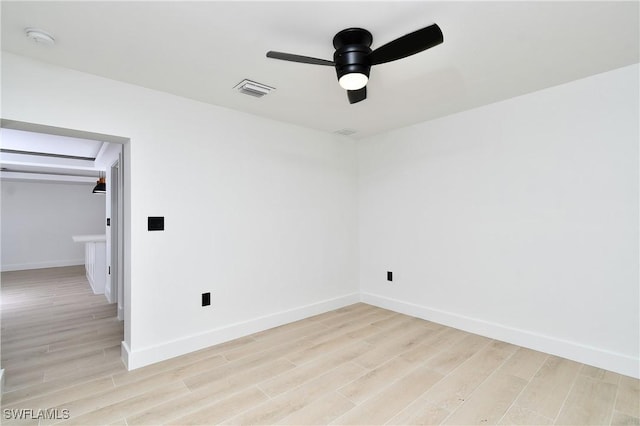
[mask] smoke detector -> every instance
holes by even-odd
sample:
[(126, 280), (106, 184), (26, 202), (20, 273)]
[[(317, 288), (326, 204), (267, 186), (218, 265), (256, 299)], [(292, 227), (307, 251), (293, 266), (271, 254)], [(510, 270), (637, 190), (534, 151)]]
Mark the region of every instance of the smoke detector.
[(337, 134), (345, 136), (349, 136), (354, 134), (357, 133), (357, 130), (346, 128), (338, 130), (337, 130), (332, 133)]
[(246, 79), (233, 87), (241, 93), (259, 98), (264, 96), (268, 94), (275, 89), (275, 88), (253, 81)]
[(55, 44), (55, 40), (53, 36), (46, 32), (39, 29), (33, 28), (25, 28), (25, 33), (27, 37), (36, 43), (51, 46)]

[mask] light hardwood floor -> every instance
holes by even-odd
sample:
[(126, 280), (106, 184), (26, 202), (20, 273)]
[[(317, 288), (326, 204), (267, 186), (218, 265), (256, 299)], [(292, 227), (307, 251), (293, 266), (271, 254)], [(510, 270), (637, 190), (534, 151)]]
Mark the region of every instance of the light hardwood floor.
[[(108, 305), (104, 297), (93, 295), (80, 267), (2, 273), (2, 365), (6, 378), (2, 418), (2, 424), (90, 424), (136, 425), (143, 424), (574, 424), (639, 424), (639, 380), (360, 303), (129, 372), (121, 365), (119, 344), (122, 339), (122, 324), (115, 319), (115, 305)], [(18, 420), (8, 418), (21, 414), (36, 417), (44, 408), (59, 419)]]

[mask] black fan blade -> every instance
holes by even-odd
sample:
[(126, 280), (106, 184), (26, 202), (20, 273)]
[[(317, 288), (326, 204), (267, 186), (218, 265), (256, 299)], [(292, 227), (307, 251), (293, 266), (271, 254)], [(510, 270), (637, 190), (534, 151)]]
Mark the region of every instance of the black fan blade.
[(380, 64), (393, 61), (407, 57), (440, 44), (443, 42), (443, 35), (441, 29), (435, 24), (432, 25), (403, 36), (388, 43), (372, 51), (369, 55), (371, 65)]
[(270, 58), (288, 61), (317, 65), (321, 65), (334, 66), (335, 62), (322, 59), (304, 56), (286, 53), (280, 52), (270, 51), (265, 55)]
[(347, 91), (350, 104), (352, 104), (365, 100), (367, 96), (367, 91), (366, 86), (362, 88), (357, 90), (349, 90)]

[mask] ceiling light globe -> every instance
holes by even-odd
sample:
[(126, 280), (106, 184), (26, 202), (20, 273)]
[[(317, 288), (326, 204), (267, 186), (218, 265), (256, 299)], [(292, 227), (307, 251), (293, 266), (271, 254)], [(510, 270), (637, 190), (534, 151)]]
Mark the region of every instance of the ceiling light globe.
[(39, 29), (33, 28), (25, 28), (25, 32), (27, 37), (33, 41), (39, 44), (43, 44), (52, 46), (55, 44), (55, 40), (53, 36), (46, 32)]
[(339, 82), (340, 86), (346, 90), (358, 90), (366, 86), (368, 79), (367, 75), (360, 73), (349, 73), (344, 75), (339, 78)]

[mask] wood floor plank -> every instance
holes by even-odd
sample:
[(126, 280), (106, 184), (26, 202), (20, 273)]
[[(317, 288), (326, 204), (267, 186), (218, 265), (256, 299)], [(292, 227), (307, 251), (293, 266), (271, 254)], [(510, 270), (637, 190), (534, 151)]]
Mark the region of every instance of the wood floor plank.
[(319, 398), (283, 419), (278, 421), (278, 424), (297, 426), (295, 425), (325, 425), (344, 414), (355, 406), (352, 402), (338, 393), (333, 392)]
[(3, 404), (12, 404), (23, 400), (51, 394), (58, 392), (66, 392), (66, 390), (74, 386), (89, 382), (104, 377), (110, 377), (111, 374), (126, 371), (120, 359), (115, 362), (102, 364), (90, 367), (54, 380), (44, 382), (44, 383), (26, 387), (14, 391), (10, 391), (3, 394)]
[(640, 417), (640, 381), (627, 376), (620, 376), (618, 392), (615, 405), (615, 410), (636, 418)]
[(349, 362), (327, 372), (321, 376), (287, 392), (269, 400), (262, 404), (249, 410), (244, 413), (229, 420), (226, 424), (272, 424), (277, 423), (282, 419), (302, 409), (328, 393), (334, 392), (337, 388), (353, 380), (361, 375), (365, 370), (361, 367), (351, 362)]
[(620, 412), (615, 411), (611, 421), (611, 425), (621, 426), (624, 425), (640, 425), (640, 418), (631, 416)]
[(44, 372), (40, 370), (34, 369), (15, 374), (9, 370), (5, 372), (4, 392), (13, 392), (25, 388), (39, 385), (44, 383)]
[(581, 367), (579, 363), (554, 356), (549, 356), (542, 366), (523, 391), (516, 402), (521, 407), (535, 412), (544, 417), (555, 419), (559, 413), (563, 403), (569, 393)]
[(323, 357), (282, 374), (266, 382), (260, 384), (259, 388), (265, 392), (269, 397), (274, 397), (286, 392), (314, 379), (339, 366), (352, 360), (365, 353), (370, 349), (370, 345), (364, 342), (357, 342), (351, 345), (331, 353)]
[(367, 309), (360, 309), (356, 311), (352, 311), (347, 314), (326, 319), (322, 321), (322, 324), (334, 330), (339, 329), (346, 325), (355, 323), (361, 325), (368, 324), (385, 318), (389, 315), (384, 310), (380, 310), (374, 307), (369, 306)]
[(365, 354), (359, 357), (355, 362), (367, 368), (374, 368), (390, 359), (411, 349), (419, 345), (423, 341), (437, 332), (433, 330), (421, 327), (414, 330), (409, 330), (408, 332), (394, 338), (388, 339), (388, 341), (373, 346), (373, 348)]
[(357, 339), (347, 334), (343, 334), (335, 338), (319, 343), (303, 347), (300, 349), (287, 355), (286, 358), (297, 365), (302, 365), (328, 353), (339, 350), (343, 348), (351, 345), (357, 342)]
[(390, 425), (437, 425), (442, 423), (450, 414), (450, 412), (427, 400), (426, 400), (420, 398), (407, 406), (385, 424)]
[(619, 374), (599, 368), (587, 365), (583, 365), (581, 369), (579, 374), (611, 384), (618, 385), (619, 382), (622, 376)]
[(458, 409), (481, 384), (492, 374), (501, 367), (512, 354), (515, 349), (512, 345), (494, 341), (472, 356), (421, 396), (416, 402), (418, 407), (413, 408), (414, 413), (421, 413), (420, 405), (424, 403), (428, 406), (432, 404), (450, 413)]
[(66, 388), (58, 389), (54, 392), (28, 399), (24, 399), (16, 402), (10, 403), (4, 402), (3, 409), (27, 409), (36, 407), (41, 408), (48, 408), (56, 406), (63, 406), (64, 404), (86, 396), (105, 392), (115, 387), (110, 376), (107, 376)]
[(271, 338), (282, 335), (286, 335), (292, 332), (294, 332), (311, 325), (320, 325), (324, 330), (329, 330), (329, 327), (325, 325), (318, 321), (309, 321), (309, 319), (305, 319), (286, 324), (259, 332), (253, 334), (252, 337), (255, 340), (260, 340), (264, 338)]
[(420, 330), (424, 329), (424, 325), (425, 321), (416, 318), (406, 317), (403, 320), (392, 325), (387, 328), (382, 328), (378, 327), (378, 331), (364, 340), (373, 345), (378, 345), (387, 341), (391, 338), (394, 338), (406, 333), (420, 329)]
[(331, 326), (324, 330), (310, 335), (306, 337), (318, 345), (332, 339), (346, 335), (361, 335), (360, 330), (370, 330), (365, 334), (370, 335), (380, 331), (381, 329), (372, 325), (372, 321), (378, 319), (380, 313), (376, 311), (373, 312), (367, 312), (355, 318), (351, 317), (346, 318), (343, 316), (339, 317), (339, 321), (334, 321)]
[(398, 414), (407, 406), (437, 382), (442, 379), (443, 375), (424, 366), (423, 366), (396, 381), (371, 398), (361, 403), (345, 414), (332, 422), (331, 424), (384, 424)]
[(519, 377), (525, 380), (530, 381), (538, 371), (547, 358), (547, 354), (529, 349), (523, 348), (518, 348), (518, 349), (505, 364), (501, 368), (501, 372), (505, 374), (510, 374), (514, 376)]
[(265, 365), (275, 362), (279, 362), (284, 365), (292, 368), (296, 366), (289, 361), (280, 358), (281, 353), (278, 351), (268, 353), (258, 354), (251, 357), (246, 357), (234, 362), (230, 362), (197, 375), (184, 379), (185, 383), (191, 390), (195, 390), (209, 386), (211, 384), (223, 379), (245, 373), (252, 370), (264, 368)]
[(419, 365), (399, 357), (397, 357), (371, 370), (366, 374), (349, 384), (339, 389), (338, 392), (353, 402), (358, 404), (368, 399), (382, 390), (387, 385), (399, 379)]
[(502, 374), (498, 373), (491, 376), (479, 386), (463, 404), (445, 420), (443, 424), (458, 425), (462, 424), (469, 425), (497, 424), (507, 411), (527, 383), (524, 379), (508, 374)]
[(576, 380), (558, 417), (557, 422), (563, 424), (600, 425), (609, 422), (612, 416), (615, 400), (617, 388), (615, 384), (609, 383), (583, 375), (579, 375)]
[(154, 364), (138, 369), (131, 371), (125, 371), (111, 375), (115, 386), (119, 386), (153, 376), (157, 374), (175, 369), (188, 368), (189, 366), (198, 367), (196, 374), (202, 373), (227, 363), (226, 359), (221, 355), (212, 355), (209, 353), (199, 351), (182, 357), (178, 357), (159, 363)]
[(268, 398), (265, 394), (255, 387), (252, 387), (230, 396), (209, 406), (203, 408), (195, 412), (173, 421), (166, 423), (170, 425), (194, 425), (217, 424), (230, 417), (250, 407), (258, 404)]
[(321, 331), (325, 331), (327, 327), (322, 324), (316, 324), (312, 323), (305, 326), (301, 326), (295, 330), (292, 330), (287, 333), (277, 334), (273, 336), (264, 336), (260, 339), (246, 344), (234, 349), (224, 352), (223, 355), (227, 360), (232, 361), (259, 352), (272, 348), (274, 346), (300, 339), (304, 338), (311, 334)]
[(350, 315), (357, 314), (361, 311), (365, 311), (370, 312), (376, 309), (375, 307), (361, 303), (356, 303), (343, 308), (320, 314), (308, 318), (309, 321), (318, 321), (322, 322), (330, 319), (336, 317), (341, 317), (343, 322), (346, 321), (348, 322), (350, 318), (353, 319), (353, 316), (348, 316)]
[(473, 334), (469, 334), (445, 352), (442, 352), (426, 361), (431, 368), (443, 374), (447, 374), (472, 356), (478, 351), (492, 342), (492, 340), (488, 338)]
[[(164, 386), (179, 386), (182, 382), (182, 376), (180, 372), (169, 371), (125, 385), (119, 386), (109, 390), (92, 395), (82, 397), (69, 402), (52, 407), (60, 410), (65, 409), (69, 410), (73, 419), (82, 415), (102, 409), (105, 407), (142, 395), (152, 389)], [(40, 424), (52, 424), (45, 421)]]
[(121, 355), (121, 350), (120, 345), (119, 345), (103, 349), (102, 352), (103, 352), (102, 357), (99, 353), (92, 357), (94, 362), (89, 361), (89, 356), (85, 360), (73, 362), (66, 362), (55, 368), (45, 368), (44, 382), (51, 381), (71, 376), (86, 371), (90, 371), (103, 364), (108, 365), (114, 364), (118, 365), (122, 364)]
[[(236, 370), (220, 369), (218, 375), (212, 376), (207, 382), (191, 381), (190, 394), (172, 400), (143, 412), (127, 417), (127, 422), (131, 425), (157, 424), (175, 420), (188, 415), (193, 412), (204, 408), (232, 394), (237, 393), (255, 386), (256, 382), (262, 382), (289, 370), (296, 366), (283, 359), (269, 360), (253, 368)], [(183, 381), (189, 386), (190, 380)]]
[(447, 327), (443, 327), (437, 330), (434, 330), (434, 333), (426, 337), (416, 346), (402, 354), (400, 354), (401, 357), (411, 361), (424, 361), (438, 354), (448, 350), (469, 334), (463, 331)]
[(552, 425), (555, 420), (544, 417), (530, 410), (525, 409), (515, 404), (514, 403), (500, 421), (499, 424), (504, 425), (529, 425), (533, 426), (540, 425)]
[(143, 411), (173, 399), (190, 394), (189, 389), (182, 383), (179, 382), (153, 388), (146, 392), (131, 398), (126, 399), (106, 406), (94, 411), (89, 412), (79, 416), (74, 416), (68, 420), (62, 422), (59, 424), (84, 426), (82, 425), (104, 424), (117, 421), (127, 414), (136, 413)]
[(390, 315), (387, 317), (373, 322), (370, 324), (381, 329), (389, 329), (398, 325), (404, 323), (412, 318), (403, 314), (392, 312), (393, 315)]
[(362, 303), (358, 303), (128, 372), (120, 359), (123, 324), (116, 319), (116, 306), (90, 289), (82, 266), (2, 273), (1, 295), (1, 359), (6, 383), (2, 399), (3, 414), (27, 419), (2, 418), (3, 425), (48, 425), (65, 419), (29, 419), (30, 409), (70, 410), (67, 424), (155, 425), (160, 424), (444, 424), (640, 424), (640, 380), (509, 344)]

